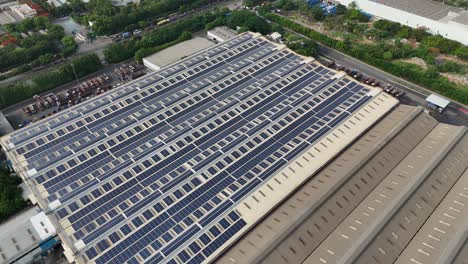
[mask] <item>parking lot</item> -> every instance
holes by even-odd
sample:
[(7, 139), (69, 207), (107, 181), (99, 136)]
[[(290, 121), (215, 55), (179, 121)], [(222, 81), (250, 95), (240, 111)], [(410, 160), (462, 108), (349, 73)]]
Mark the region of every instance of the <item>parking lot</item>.
[(3, 110), (5, 115), (15, 129), (26, 126), (36, 121), (53, 115), (72, 106), (80, 103), (100, 94), (102, 94), (123, 84), (146, 74), (146, 69), (143, 65), (130, 62), (107, 66), (102, 71), (80, 79), (62, 86), (52, 91), (45, 93)]

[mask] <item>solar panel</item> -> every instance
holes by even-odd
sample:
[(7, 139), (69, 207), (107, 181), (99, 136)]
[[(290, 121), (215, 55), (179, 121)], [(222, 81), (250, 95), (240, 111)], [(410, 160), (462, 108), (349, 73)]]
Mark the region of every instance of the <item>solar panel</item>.
[(349, 79), (334, 78), (336, 73), (313, 61), (309, 61), (252, 33), (245, 33), (231, 40), (115, 90), (108, 94), (61, 113), (54, 117), (12, 134), (8, 140), (14, 145), (9, 151), (24, 158), (28, 171), (28, 181), (60, 224), (60, 228), (66, 229), (74, 250), (85, 262), (110, 263), (156, 262), (162, 259), (176, 263), (200, 263), (209, 258), (232, 237), (242, 231), (247, 222), (234, 207), (270, 179), (280, 170), (371, 100), (369, 89)]

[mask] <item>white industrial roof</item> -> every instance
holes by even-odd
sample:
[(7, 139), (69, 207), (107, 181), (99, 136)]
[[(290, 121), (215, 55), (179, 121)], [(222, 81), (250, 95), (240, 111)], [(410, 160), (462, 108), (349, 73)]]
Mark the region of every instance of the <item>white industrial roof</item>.
[(426, 101), (435, 105), (442, 108), (446, 108), (450, 102), (450, 101), (446, 99), (441, 97), (434, 94), (431, 94), (430, 96), (426, 98)]
[(175, 62), (183, 58), (214, 45), (214, 43), (204, 38), (196, 37), (191, 39), (177, 44), (173, 46), (151, 55), (143, 59), (146, 66), (155, 69), (161, 68), (165, 66)]
[(216, 36), (225, 40), (229, 39), (235, 36), (237, 33), (236, 31), (225, 26), (220, 26), (222, 27), (217, 27), (209, 31), (208, 30), (208, 34), (211, 34)]
[(40, 210), (38, 206), (35, 206), (16, 215), (6, 222), (2, 223), (0, 226), (0, 263), (9, 263), (32, 249), (42, 240), (36, 229), (35, 229), (30, 221), (30, 218), (35, 216)]

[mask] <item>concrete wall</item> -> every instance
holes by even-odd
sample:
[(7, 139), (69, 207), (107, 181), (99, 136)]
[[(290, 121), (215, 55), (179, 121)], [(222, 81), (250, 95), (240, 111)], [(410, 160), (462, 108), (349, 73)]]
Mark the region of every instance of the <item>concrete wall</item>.
[(450, 19), (438, 21), (433, 20), (403, 11), (367, 0), (339, 0), (337, 1), (344, 5), (348, 5), (355, 1), (360, 9), (366, 12), (385, 19), (403, 24), (414, 28), (423, 27), (428, 28), (430, 33), (435, 34), (439, 34), (449, 39), (456, 40), (468, 46), (468, 25), (465, 25), (448, 20)]

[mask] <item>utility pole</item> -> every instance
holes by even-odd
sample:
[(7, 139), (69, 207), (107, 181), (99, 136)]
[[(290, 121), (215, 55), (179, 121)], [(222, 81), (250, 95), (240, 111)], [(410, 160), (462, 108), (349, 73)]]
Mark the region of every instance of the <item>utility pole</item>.
[(72, 63), (70, 64), (71, 66), (76, 79), (77, 85), (79, 85), (78, 77), (77, 76), (75, 71), (74, 64)]

